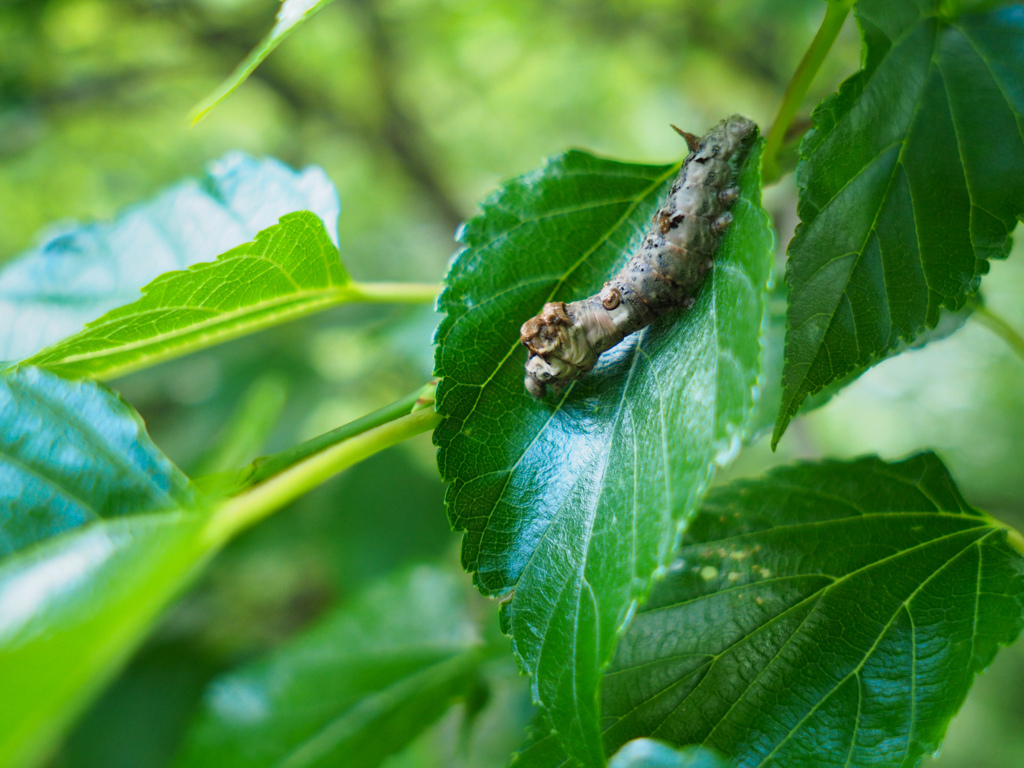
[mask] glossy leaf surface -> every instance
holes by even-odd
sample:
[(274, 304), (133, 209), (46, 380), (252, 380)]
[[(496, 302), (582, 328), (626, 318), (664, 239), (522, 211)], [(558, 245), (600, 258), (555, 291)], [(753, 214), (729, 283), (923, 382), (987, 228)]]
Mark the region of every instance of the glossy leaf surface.
[(650, 739), (643, 738), (627, 742), (609, 761), (608, 768), (732, 768), (729, 764), (714, 753), (702, 747), (689, 747), (675, 748), (665, 743)]
[(187, 479), (153, 444), (137, 414), (115, 394), (92, 382), (70, 382), (36, 369), (11, 370), (0, 376), (0, 558), (66, 530), (101, 519), (179, 507), (195, 499)]
[(313, 628), (261, 660), (216, 679), (207, 691), (203, 711), (192, 729), (186, 750), (176, 764), (181, 768), (254, 768), (262, 766), (370, 768), (403, 746), (442, 715), (467, 690), (480, 661), (479, 639), (467, 612), (466, 592), (456, 575), (421, 566), (373, 588), (354, 601), (335, 610)]
[[(893, 464), (871, 459), (780, 468), (764, 478), (714, 490), (689, 530), (679, 555), (620, 643), (603, 689), (605, 740), (610, 749), (636, 736), (652, 736), (679, 744), (703, 743), (744, 767), (837, 768), (912, 766), (939, 747), (949, 721), (962, 704), (975, 675), (990, 664), (999, 647), (1015, 640), (1024, 621), (1024, 541), (994, 521), (966, 504), (939, 460), (930, 453)], [(522, 766), (559, 765), (550, 736), (525, 750)]]
[[(50, 392), (64, 393), (63, 402), (79, 402), (83, 390), (113, 401), (107, 409), (83, 407), (78, 419), (94, 419), (86, 432), (96, 432), (95, 463), (88, 467), (88, 477), (103, 477), (106, 496), (93, 498), (99, 508), (118, 510), (122, 517), (94, 520), (31, 545), (0, 560), (0, 765), (19, 767), (37, 763), (54, 745), (65, 727), (121, 666), (161, 612), (214, 552), (234, 535), (338, 471), (409, 436), (427, 431), (436, 424), (437, 417), (428, 407), (303, 458), (263, 484), (208, 509), (197, 507), (194, 495), (179, 475), (176, 489), (160, 488), (151, 496), (175, 504), (175, 510), (130, 515), (132, 499), (152, 506), (150, 498), (136, 490), (134, 474), (121, 481), (122, 466), (106, 467), (103, 461), (118, 462), (124, 458), (116, 450), (111, 456), (100, 447), (105, 439), (116, 448), (140, 426), (136, 415), (116, 411), (127, 407), (98, 384), (66, 381), (46, 372), (23, 369), (3, 375), (23, 377), (33, 372)], [(445, 695), (450, 696), (455, 677), (468, 674), (462, 660), (438, 667), (408, 683), (412, 704), (392, 723), (400, 734), (402, 716), (435, 711)], [(31, 457), (38, 447), (29, 430), (21, 430), (2, 448), (6, 459), (17, 459), (20, 451)], [(57, 408), (38, 415), (37, 426), (44, 435), (61, 425), (67, 414)], [(58, 446), (51, 452), (50, 463), (57, 466), (65, 458), (74, 465), (82, 463), (72, 432), (66, 457)], [(419, 629), (418, 636), (439, 646), (444, 625)], [(387, 696), (373, 705), (381, 708), (380, 727), (387, 722)], [(158, 475), (163, 457), (153, 463), (154, 483), (168, 484)], [(436, 601), (448, 594), (426, 579), (424, 589), (437, 591)], [(364, 642), (384, 649), (383, 636), (371, 635)], [(440, 606), (416, 592), (422, 609)], [(56, 491), (60, 473), (51, 471), (47, 476)], [(382, 621), (378, 628), (385, 637), (393, 627)], [(397, 616), (413, 617), (416, 607), (409, 607)], [(350, 722), (356, 722), (368, 711), (359, 708)], [(15, 502), (9, 508), (15, 518), (22, 511)], [(28, 402), (29, 414), (39, 410), (36, 401)], [(146, 454), (147, 442), (133, 452)]]
[(118, 308), (88, 324), (83, 331), (29, 358), (26, 362), (72, 376), (111, 377), (176, 356), (344, 301), (350, 280), (320, 219), (309, 211), (286, 214), (278, 224), (260, 232), (254, 242), (240, 245), (219, 256), (216, 261), (195, 265), (186, 271), (165, 273), (144, 288), (142, 299)]
[(0, 562), (0, 765), (21, 767), (38, 759), (68, 722), (114, 672), (162, 608), (181, 587), (205, 551), (198, 534), (205, 516), (192, 510), (197, 499), (186, 480), (150, 442), (137, 415), (115, 395), (91, 382), (68, 382), (41, 371), (29, 369), (5, 373), (0, 379), (0, 470), (2, 474), (4, 554)]
[(855, 7), (865, 44), (865, 68), (814, 111), (814, 127), (801, 146), (799, 215), (803, 221), (790, 245), (786, 279), (790, 289), (782, 401), (773, 438), (776, 443), (803, 400), (827, 386), (869, 366), (894, 349), (937, 324), (941, 308), (959, 310), (987, 270), (987, 259), (1006, 257), (1017, 217), (1024, 212), (1024, 94), (1018, 85), (1024, 78), (1024, 8), (1017, 6), (987, 13), (951, 18), (942, 15), (947, 6), (938, 0), (893, 3), (888, 0), (860, 0)]
[(283, 214), (302, 209), (312, 210), (322, 219), (333, 242), (337, 242), (337, 220), (340, 208), (337, 193), (323, 171), (315, 166), (298, 173), (272, 159), (258, 160), (240, 153), (231, 153), (212, 165), (205, 179), (184, 181), (147, 202), (124, 211), (114, 222), (65, 227), (48, 238), (41, 246), (16, 258), (0, 271), (0, 360), (22, 360), (74, 333), (106, 312), (139, 299), (139, 289), (162, 274), (212, 260), (225, 251), (252, 239), (259, 231), (274, 224)]
[(466, 246), (454, 263), (439, 305), (448, 314), (438, 330), (438, 411), (447, 418), (435, 432), (442, 476), (451, 483), (446, 500), (452, 525), (466, 531), (462, 559), (485, 594), (512, 595), (503, 607), (503, 621), (523, 666), (533, 677), (534, 695), (548, 710), (565, 744), (584, 765), (604, 765), (596, 719), (599, 673), (632, 606), (646, 593), (653, 572), (668, 561), (677, 538), (704, 490), (716, 463), (730, 460), (746, 431), (758, 375), (759, 338), (773, 235), (760, 201), (759, 144), (741, 177), (742, 195), (710, 276), (691, 311), (670, 313), (606, 354), (591, 373), (558, 396), (537, 402), (523, 390), (525, 351), (519, 344), (519, 326), (550, 300), (577, 300), (593, 293), (625, 262), (679, 168), (624, 165), (573, 151), (508, 184), (484, 204), (482, 214), (468, 223), (461, 237)]
[(131, 516), (89, 524), (0, 562), (0, 764), (14, 768), (35, 764), (54, 744), (62, 731), (123, 664), (168, 603), (185, 587), (206, 553), (201, 536), (203, 514), (166, 512)]

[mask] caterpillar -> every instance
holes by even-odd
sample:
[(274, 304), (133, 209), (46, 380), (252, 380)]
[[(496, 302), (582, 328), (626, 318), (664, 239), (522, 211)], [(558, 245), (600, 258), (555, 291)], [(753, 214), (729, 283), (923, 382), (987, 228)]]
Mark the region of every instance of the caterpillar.
[(698, 291), (712, 267), (720, 238), (733, 219), (730, 210), (740, 194), (736, 178), (759, 132), (755, 122), (735, 114), (713, 127), (701, 138), (672, 126), (687, 142), (690, 152), (666, 199), (654, 215), (650, 228), (625, 267), (608, 281), (597, 294), (577, 302), (547, 302), (540, 313), (522, 324), (520, 341), (530, 351), (526, 365), (525, 387), (534, 397), (544, 398), (550, 384), (557, 392), (592, 369), (601, 354), (619, 343), (627, 336), (649, 325), (658, 316), (676, 307), (691, 308)]

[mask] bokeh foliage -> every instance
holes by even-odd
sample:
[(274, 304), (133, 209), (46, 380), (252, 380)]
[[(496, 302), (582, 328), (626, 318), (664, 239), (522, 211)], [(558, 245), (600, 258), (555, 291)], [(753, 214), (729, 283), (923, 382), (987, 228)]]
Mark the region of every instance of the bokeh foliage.
[[(538, 159), (577, 145), (622, 159), (665, 163), (678, 157), (679, 143), (668, 122), (700, 131), (726, 114), (739, 111), (766, 125), (822, 11), (820, 0), (663, 0), (475, 2), (471, 0), (337, 0), (275, 52), (246, 85), (193, 130), (187, 112), (234, 67), (271, 26), (277, 3), (234, 0), (25, 0), (0, 4), (0, 261), (30, 247), (38, 231), (59, 220), (107, 218), (233, 149), (276, 156), (296, 167), (321, 164), (339, 188), (343, 209), (339, 230), (348, 269), (361, 279), (439, 280), (453, 248), (453, 229), (499, 181), (536, 167)], [(165, 765), (203, 679), (278, 644), (364, 585), (408, 560), (453, 556), (457, 537), (447, 532), (430, 441), (421, 438), (362, 465), (235, 542), (166, 621), (141, 655), (73, 733), (52, 763), (65, 766)], [(281, 448), (377, 407), (419, 383), (431, 371), (430, 334), (436, 318), (427, 311), (344, 308), (322, 317), (278, 329), (121, 380), (117, 388), (141, 411), (157, 443), (186, 470), (202, 464), (254, 382), (269, 381), (284, 395), (281, 416), (264, 430), (265, 448)], [(969, 324), (962, 334), (875, 368), (826, 408), (793, 424), (776, 458), (760, 443), (742, 457), (735, 475), (798, 456), (851, 455), (872, 451), (893, 458), (924, 446), (940, 450), (969, 500), (1018, 524), (1024, 519), (1024, 479), (1018, 469), (1024, 413), (1020, 365), (986, 330)], [(1023, 713), (1024, 654), (1019, 647), (1003, 654), (969, 699), (936, 765), (1007, 767), (1024, 746), (1014, 727)], [(1024, 273), (1018, 254), (994, 266), (986, 288), (988, 302), (1021, 328)], [(810, 108), (858, 65), (858, 37), (850, 24), (807, 100)], [(394, 760), (394, 765), (433, 765), (460, 739), (457, 714)], [(508, 675), (510, 693), (492, 692), (513, 737), (529, 715), (514, 674)], [(784, 245), (793, 227), (794, 186), (790, 178), (768, 196)], [(507, 748), (476, 764), (500, 765)]]

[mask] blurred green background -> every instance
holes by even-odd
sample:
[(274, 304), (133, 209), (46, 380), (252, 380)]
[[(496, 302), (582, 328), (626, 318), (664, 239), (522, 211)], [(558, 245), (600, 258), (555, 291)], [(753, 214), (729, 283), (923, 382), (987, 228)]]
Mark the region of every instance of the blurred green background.
[[(106, 219), (233, 149), (277, 157), (294, 167), (320, 164), (338, 187), (342, 203), (340, 238), (343, 259), (356, 279), (440, 282), (453, 249), (455, 228), (501, 180), (536, 168), (544, 157), (577, 146), (623, 160), (667, 163), (684, 151), (669, 122), (697, 132), (735, 111), (768, 126), (789, 77), (824, 13), (821, 0), (502, 0), (337, 0), (285, 42), (242, 88), (195, 128), (187, 123), (188, 110), (219, 83), (272, 26), (278, 3), (267, 0), (0, 0), (0, 262), (31, 246), (57, 221)], [(142, 768), (167, 765), (206, 680), (271, 648), (377, 577), (410, 560), (458, 560), (458, 537), (449, 531), (428, 435), (368, 460), (244, 535), (216, 560), (197, 587), (175, 607), (121, 677), (81, 721), (52, 762), (54, 766)], [(143, 414), (155, 439), (187, 472), (232, 466), (338, 425), (418, 387), (431, 376), (434, 314), (428, 310), (349, 307), (122, 379), (113, 384)], [(1024, 522), (1024, 366), (987, 330), (970, 321), (958, 334), (878, 366), (822, 409), (794, 423), (774, 456), (763, 439), (742, 454), (730, 478), (797, 458), (875, 453), (892, 458), (929, 447), (940, 452), (971, 502), (1020, 527)], [(978, 683), (952, 730), (935, 768), (1017, 768), (1024, 750), (1024, 644), (1018, 643)], [(461, 753), (458, 711), (388, 765), (502, 765), (531, 716), (525, 688), (509, 660), (500, 670), (482, 721), (486, 738)], [(990, 307), (1024, 330), (1024, 266), (1019, 248), (1009, 261), (995, 265), (983, 289)], [(859, 41), (851, 19), (808, 97), (807, 111), (859, 65)], [(795, 183), (791, 175), (765, 194), (784, 245), (795, 227)]]

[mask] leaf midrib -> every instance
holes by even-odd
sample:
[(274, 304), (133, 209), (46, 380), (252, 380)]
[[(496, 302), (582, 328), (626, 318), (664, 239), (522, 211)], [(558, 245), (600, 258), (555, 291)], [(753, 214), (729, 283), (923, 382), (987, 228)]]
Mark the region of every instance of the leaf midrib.
[(409, 675), (404, 676), (333, 717), (301, 742), (288, 750), (275, 764), (279, 768), (303, 768), (316, 762), (332, 751), (347, 735), (346, 726), (358, 725), (360, 719), (371, 723), (373, 718), (384, 714), (390, 709), (401, 705), (404, 697), (413, 698), (422, 686), (444, 682), (447, 677), (455, 678), (459, 674), (465, 674), (466, 669), (479, 654), (479, 650), (471, 647), (440, 659)]
[[(919, 543), (868, 563), (839, 576), (818, 572), (804, 572), (760, 579), (758, 581), (735, 585), (687, 600), (671, 603), (647, 610), (641, 610), (637, 615), (647, 615), (699, 602), (714, 595), (723, 594), (757, 585), (782, 581), (792, 578), (824, 578), (833, 582), (817, 591), (829, 589), (863, 572), (888, 562), (902, 557), (907, 554), (953, 537), (987, 528), (991, 529), (990, 533), (997, 533), (1000, 529), (987, 523), (983, 520), (979, 520), (982, 524), (957, 530)], [(714, 540), (710, 542), (692, 545), (693, 548), (709, 547), (725, 541), (736, 540), (747, 537), (753, 538), (777, 530), (773, 528), (740, 536)], [(914, 513), (897, 513), (906, 516)], [(796, 524), (793, 528), (804, 527)]]
[[(82, 362), (92, 362), (124, 356), (129, 357), (124, 363), (102, 368), (98, 375), (102, 378), (113, 378), (136, 370), (155, 360), (169, 360), (206, 347), (214, 339), (227, 340), (272, 326), (281, 319), (300, 316), (325, 306), (343, 303), (356, 295), (347, 285), (300, 294), (292, 294), (259, 304), (220, 314), (207, 320), (144, 339), (100, 350), (63, 357), (52, 357), (63, 346), (83, 337), (72, 337), (58, 346), (40, 352), (24, 362), (56, 369)], [(128, 316), (133, 318), (153, 313), (183, 311), (202, 311), (203, 307), (161, 307)], [(172, 340), (197, 336), (195, 343), (169, 347), (161, 346)], [(230, 321), (254, 315), (251, 321), (231, 324)], [(149, 354), (145, 353), (146, 348), (156, 348)], [(137, 350), (142, 350), (142, 354), (130, 355)], [(217, 332), (220, 325), (229, 326)]]
[[(916, 516), (922, 516), (976, 521), (981, 524), (963, 530), (986, 526), (996, 528), (983, 517), (971, 514), (950, 512), (926, 511), (875, 511), (828, 519), (810, 520), (780, 525), (774, 525), (770, 527), (736, 534), (732, 536), (711, 539), (686, 545), (686, 549), (716, 545), (725, 542), (733, 542), (748, 538), (753, 538), (781, 531), (830, 526), (836, 524), (858, 522), (875, 518), (884, 518), (888, 517), (905, 519)], [(704, 511), (715, 510), (714, 506), (707, 505)]]
[[(805, 596), (765, 622), (757, 626), (754, 630), (739, 637), (732, 643), (715, 654), (707, 654), (709, 661), (696, 669), (689, 672), (682, 678), (670, 682), (667, 686), (651, 696), (646, 698), (631, 709), (624, 713), (615, 717), (602, 732), (607, 733), (620, 722), (634, 712), (667, 692), (690, 677), (698, 671), (716, 662), (742, 643), (747, 642), (754, 636), (771, 626), (782, 617), (811, 601), (819, 601), (828, 591), (847, 579), (881, 564), (888, 560), (903, 556), (913, 551), (942, 541), (953, 536), (972, 532), (982, 528), (992, 526), (979, 526), (976, 528), (966, 529), (932, 539), (866, 565), (838, 578), (830, 577), (825, 574), (798, 574), (785, 577), (790, 579), (794, 576), (809, 577), (817, 576), (833, 579), (832, 583), (826, 585)], [(865, 655), (854, 671), (858, 671), (862, 668), (896, 616), (920, 591), (932, 579), (972, 547), (979, 544), (998, 530), (994, 529), (979, 538), (974, 539), (955, 555), (947, 560), (941, 567), (937, 568), (923, 580), (893, 614), (871, 648)], [(693, 599), (675, 603), (642, 613), (644, 615), (666, 609), (678, 608), (720, 595), (741, 587), (733, 587), (720, 590)], [(817, 703), (810, 713), (803, 718), (777, 746), (776, 749), (795, 733), (810, 714), (839, 687), (837, 685)], [(663, 718), (654, 733), (694, 694), (691, 692)], [(769, 666), (769, 662), (733, 703), (730, 707), (730, 711), (738, 703), (753, 684)], [(799, 631), (803, 624), (803, 619), (801, 623), (780, 648), (785, 646)], [(625, 667), (616, 670), (616, 673), (630, 671), (635, 667)], [(763, 583), (777, 580), (784, 577), (778, 577), (774, 579), (764, 580), (757, 583)], [(741, 586), (748, 589), (753, 585), (747, 584)], [(848, 674), (839, 684), (843, 683), (849, 678)], [(814, 611), (813, 607), (809, 610), (808, 615)], [(724, 720), (724, 716), (719, 721), (720, 725)], [(778, 651), (773, 655), (773, 659), (777, 656)], [(707, 744), (706, 738), (702, 743)], [(757, 765), (763, 765), (763, 761)]]
[[(985, 539), (997, 532), (993, 530), (980, 538), (973, 541), (931, 574), (905, 599), (900, 604), (881, 630), (873, 643), (856, 666), (813, 706), (777, 745), (774, 749), (759, 762), (756, 768), (760, 768), (777, 753), (779, 749), (793, 737), (801, 727), (824, 703), (833, 693), (854, 676), (859, 674), (886, 634), (898, 615), (904, 610), (911, 615), (909, 606), (925, 586), (973, 547), (978, 546), (980, 560), (980, 548)], [(908, 756), (912, 743), (908, 733), (905, 757)], [(912, 670), (911, 679), (915, 678), (915, 670)]]

